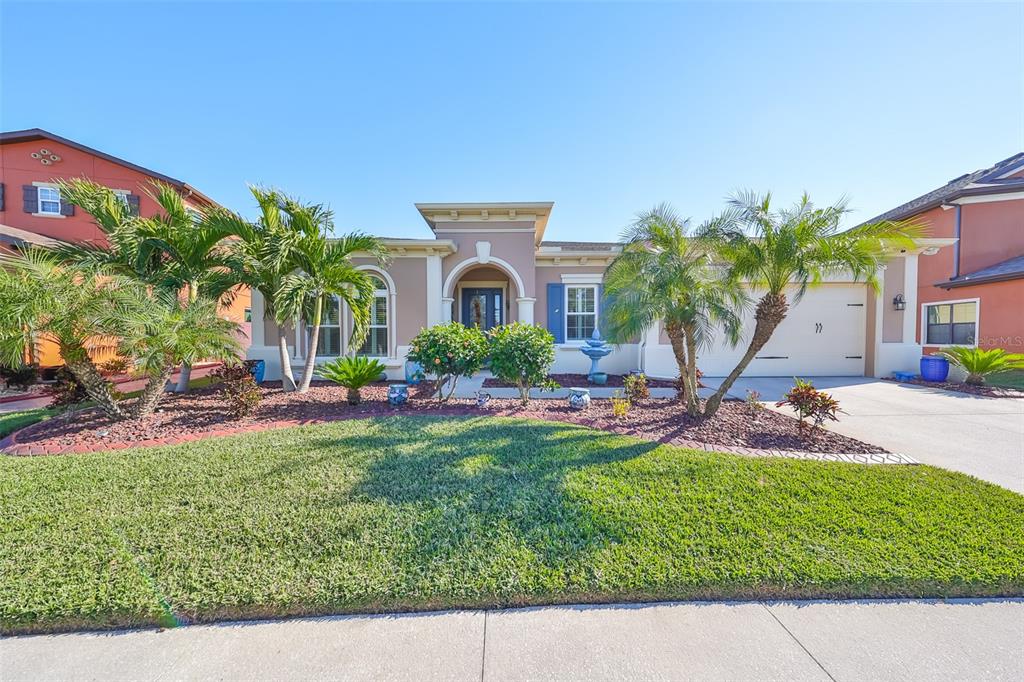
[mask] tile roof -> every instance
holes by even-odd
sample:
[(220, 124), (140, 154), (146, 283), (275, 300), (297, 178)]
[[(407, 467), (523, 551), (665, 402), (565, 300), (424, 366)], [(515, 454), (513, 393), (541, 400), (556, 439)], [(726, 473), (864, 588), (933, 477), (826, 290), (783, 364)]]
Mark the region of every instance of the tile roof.
[(1024, 254), (961, 276), (937, 284), (936, 286), (943, 288), (951, 288), (1013, 279), (1024, 278)]
[(970, 185), (982, 182), (990, 186), (991, 190), (998, 191), (999, 187), (1016, 187), (1021, 184), (1019, 180), (1002, 180), (992, 179), (1024, 161), (1024, 151), (999, 162), (990, 167), (965, 174), (952, 180), (945, 185), (929, 192), (877, 216), (865, 222), (870, 223), (886, 220), (901, 220), (934, 207), (954, 198), (965, 191), (970, 191)]

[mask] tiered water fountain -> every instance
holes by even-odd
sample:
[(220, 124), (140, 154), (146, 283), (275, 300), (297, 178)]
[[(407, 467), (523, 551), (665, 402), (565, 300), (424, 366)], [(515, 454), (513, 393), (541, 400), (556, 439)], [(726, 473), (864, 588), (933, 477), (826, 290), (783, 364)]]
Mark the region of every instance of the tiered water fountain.
[(598, 372), (598, 364), (601, 359), (613, 352), (613, 348), (602, 339), (599, 329), (595, 328), (591, 337), (580, 350), (585, 355), (591, 359), (591, 365), (588, 375), (588, 382), (595, 385), (604, 385), (607, 381), (607, 374), (603, 372)]

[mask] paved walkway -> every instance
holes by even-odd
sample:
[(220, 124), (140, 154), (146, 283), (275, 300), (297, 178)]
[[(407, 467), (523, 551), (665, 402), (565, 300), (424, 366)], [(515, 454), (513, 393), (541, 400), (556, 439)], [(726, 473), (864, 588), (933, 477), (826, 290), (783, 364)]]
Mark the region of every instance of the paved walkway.
[[(960, 471), (1024, 494), (1024, 399), (982, 397), (922, 386), (861, 378), (813, 378), (816, 388), (826, 389), (838, 399), (844, 412), (838, 422), (827, 425), (829, 429), (909, 456), (920, 462)], [(765, 401), (776, 401), (792, 384), (792, 378), (751, 378), (737, 381), (730, 393), (735, 397), (743, 397), (747, 388), (758, 390)], [(720, 379), (704, 379), (708, 385), (718, 387)], [(792, 414), (790, 410), (779, 408), (783, 413)]]
[(73, 679), (91, 680), (292, 679), (602, 680), (606, 679), (967, 680), (1024, 680), (1024, 600), (966, 601), (711, 603), (551, 607), (530, 609), (328, 618), (186, 627), (178, 629), (8, 638), (0, 641), (0, 677), (6, 680)]

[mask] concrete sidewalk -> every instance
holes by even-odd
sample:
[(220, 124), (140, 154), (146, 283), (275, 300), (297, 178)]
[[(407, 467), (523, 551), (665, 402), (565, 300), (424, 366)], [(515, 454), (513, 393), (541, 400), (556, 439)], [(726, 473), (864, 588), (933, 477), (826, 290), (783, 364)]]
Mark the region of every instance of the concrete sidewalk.
[(975, 680), (1024, 679), (1024, 600), (955, 600), (951, 601), (904, 601), (696, 603), (552, 607), (499, 611), (470, 611), (382, 616), (335, 617), (186, 627), (173, 630), (16, 637), (0, 641), (0, 677), (6, 680), (69, 679), (97, 680), (262, 679), (432, 679), (473, 680), (600, 679)]

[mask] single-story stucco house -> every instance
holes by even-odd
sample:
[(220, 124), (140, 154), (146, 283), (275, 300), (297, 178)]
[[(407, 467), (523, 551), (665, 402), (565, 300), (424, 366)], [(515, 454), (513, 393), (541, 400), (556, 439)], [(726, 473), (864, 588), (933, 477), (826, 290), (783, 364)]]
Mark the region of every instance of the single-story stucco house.
[[(541, 325), (551, 331), (557, 344), (554, 373), (585, 372), (590, 363), (578, 348), (600, 327), (603, 272), (622, 247), (618, 243), (544, 241), (544, 235), (553, 206), (551, 202), (511, 203), (431, 203), (415, 205), (433, 233), (432, 239), (383, 239), (393, 259), (385, 269), (369, 258), (356, 260), (360, 267), (375, 275), (378, 287), (369, 337), (358, 350), (347, 346), (352, 316), (337, 302), (326, 314), (317, 351), (317, 361), (355, 352), (381, 358), (391, 378), (402, 378), (410, 340), (424, 327), (454, 320), (487, 328), (516, 321)], [(908, 310), (917, 309), (917, 261), (955, 243), (955, 239), (920, 239), (915, 249), (892, 254), (899, 276), (890, 282), (881, 271), (884, 286), (877, 292), (847, 276), (835, 276), (806, 293), (748, 369), (746, 376), (884, 376), (895, 370), (914, 370), (922, 349), (915, 339), (915, 315), (890, 315), (897, 293)], [(658, 326), (632, 342), (621, 345), (601, 363), (603, 370), (618, 374), (637, 369), (655, 377), (676, 377), (676, 364), (664, 330)], [(264, 302), (259, 292), (252, 292), (252, 335), (248, 358), (266, 360), (268, 379), (280, 379), (276, 323), (264, 318)], [(723, 376), (733, 368), (744, 349), (720, 342), (702, 354), (698, 365), (707, 376)], [(300, 367), (309, 352), (307, 326), (300, 324), (287, 329), (293, 366)]]

